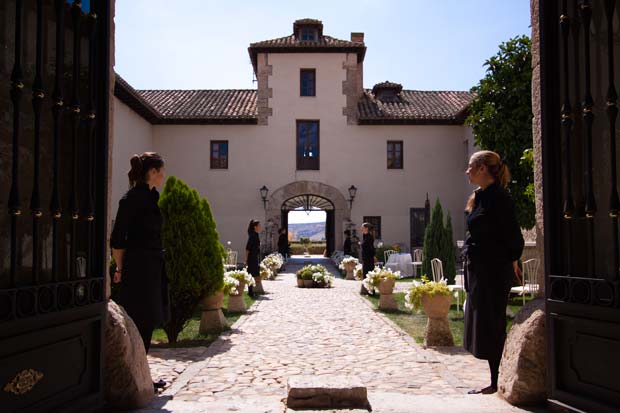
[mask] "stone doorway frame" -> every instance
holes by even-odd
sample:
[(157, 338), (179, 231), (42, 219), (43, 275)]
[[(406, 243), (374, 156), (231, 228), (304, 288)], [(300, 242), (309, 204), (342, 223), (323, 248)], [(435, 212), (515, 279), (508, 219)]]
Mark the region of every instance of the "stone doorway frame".
[[(281, 212), (283, 203), (294, 197), (309, 194), (324, 198), (330, 201), (334, 207), (334, 246), (337, 251), (343, 243), (343, 233), (346, 228), (351, 223), (351, 209), (348, 202), (342, 192), (334, 187), (320, 182), (308, 181), (296, 181), (283, 186), (274, 191), (269, 198), (264, 221), (274, 223), (273, 227), (275, 231), (282, 226), (282, 219)], [(276, 250), (276, 245), (277, 237), (269, 237), (270, 245), (269, 246), (271, 250)]]

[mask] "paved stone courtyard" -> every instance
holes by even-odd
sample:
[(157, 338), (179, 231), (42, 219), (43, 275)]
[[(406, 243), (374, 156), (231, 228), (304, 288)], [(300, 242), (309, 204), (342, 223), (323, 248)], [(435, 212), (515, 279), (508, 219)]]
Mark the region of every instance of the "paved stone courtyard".
[(360, 282), (337, 279), (332, 289), (297, 289), (293, 273), (303, 262), (297, 264), (289, 263), (286, 273), (279, 276), (277, 280), (263, 282), (267, 293), (237, 323), (231, 331), (223, 335), (208, 348), (168, 349), (154, 349), (149, 357), (153, 377), (166, 379), (171, 384), (148, 411), (203, 412), (233, 411), (280, 412), (285, 410), (282, 400), (286, 398), (287, 377), (298, 375), (356, 375), (366, 384), (374, 411), (390, 412), (439, 411), (470, 411), (475, 412), (523, 411), (505, 404), (496, 396), (468, 396), (466, 390), (483, 387), (489, 383), (487, 362), (478, 360), (458, 348), (424, 349), (381, 314), (373, 310), (369, 303), (358, 294)]

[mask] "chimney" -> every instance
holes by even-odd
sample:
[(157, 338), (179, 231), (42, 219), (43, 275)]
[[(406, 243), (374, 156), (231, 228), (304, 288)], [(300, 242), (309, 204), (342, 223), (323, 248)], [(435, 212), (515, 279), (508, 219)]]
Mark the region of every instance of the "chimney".
[(356, 42), (363, 43), (364, 41), (364, 33), (362, 32), (351, 32), (351, 42)]

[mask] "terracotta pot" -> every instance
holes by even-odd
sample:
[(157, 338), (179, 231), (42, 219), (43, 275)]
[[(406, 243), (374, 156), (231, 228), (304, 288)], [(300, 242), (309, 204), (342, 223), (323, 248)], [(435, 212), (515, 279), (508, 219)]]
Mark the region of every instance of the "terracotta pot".
[(202, 310), (206, 311), (211, 310), (221, 309), (224, 295), (223, 290), (216, 293), (203, 298), (201, 305)]
[(449, 312), (452, 301), (452, 295), (442, 295), (438, 294), (431, 296), (425, 294), (422, 298), (421, 301), (425, 314), (430, 318), (446, 318)]
[(310, 280), (303, 280), (304, 287), (307, 288), (313, 288), (314, 286), (314, 282), (311, 278)]
[(237, 294), (229, 294), (232, 296), (236, 296), (243, 295), (243, 294), (245, 290), (245, 281), (240, 281), (238, 286), (237, 287)]
[(353, 262), (352, 262), (344, 265), (345, 269), (347, 272), (351, 272), (354, 271), (357, 264), (356, 264)]
[(303, 288), (304, 286), (304, 280), (300, 278), (297, 278), (297, 285), (299, 288)]
[(393, 293), (393, 290), (395, 286), (395, 280), (391, 279), (387, 279), (389, 280), (381, 280), (379, 283), (379, 291), (381, 295), (389, 295)]
[(315, 287), (320, 288), (325, 288), (327, 285), (325, 283), (321, 282), (317, 282), (316, 284), (315, 282)]

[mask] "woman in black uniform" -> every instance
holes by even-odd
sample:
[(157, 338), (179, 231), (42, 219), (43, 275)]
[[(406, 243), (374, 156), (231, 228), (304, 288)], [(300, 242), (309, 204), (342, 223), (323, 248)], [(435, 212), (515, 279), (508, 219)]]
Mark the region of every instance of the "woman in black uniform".
[[(255, 279), (260, 276), (260, 242), (259, 233), (261, 230), (261, 226), (260, 221), (251, 220), (248, 227), (248, 240), (246, 246), (246, 260), (247, 270)], [(250, 297), (254, 297), (253, 287), (249, 286), (248, 289)]]
[(522, 275), (518, 264), (524, 245), (524, 241), (516, 217), (514, 203), (506, 189), (510, 176), (508, 168), (497, 153), (490, 151), (481, 151), (472, 155), (466, 172), (471, 183), (479, 187), (469, 199), (466, 210), (468, 212), (467, 223), (469, 234), (466, 240), (466, 267), (465, 288), (467, 292), (467, 304), (465, 312), (464, 348), (477, 358), (488, 360), (491, 376), (491, 385), (481, 390), (471, 390), (470, 394), (488, 394), (496, 392), (499, 369), (506, 333), (506, 308), (511, 285), (514, 275), (519, 279)]
[[(158, 206), (159, 194), (156, 188), (162, 185), (165, 177), (164, 162), (159, 154), (152, 152), (146, 152), (141, 155), (134, 155), (131, 159), (131, 169), (128, 174), (130, 190), (120, 199), (110, 243), (117, 268), (113, 278), (114, 283), (121, 283), (119, 302), (133, 320), (141, 335), (146, 352), (148, 353), (154, 328), (169, 319), (169, 307), (167, 281), (164, 270), (164, 260), (161, 234), (162, 224), (162, 217)], [(155, 387), (164, 385), (160, 381)]]
[[(363, 223), (361, 227), (361, 231), (363, 235), (363, 240), (361, 245), (361, 249), (363, 272), (363, 276), (365, 277), (367, 273), (373, 270), (375, 265), (375, 255), (374, 238), (371, 232), (373, 228), (371, 224), (367, 223)], [(362, 283), (362, 285), (360, 293), (363, 295), (368, 295), (369, 293)]]
[(348, 256), (352, 256), (352, 247), (351, 236), (351, 232), (350, 230), (346, 230), (344, 231), (345, 239), (343, 246), (343, 253)]

